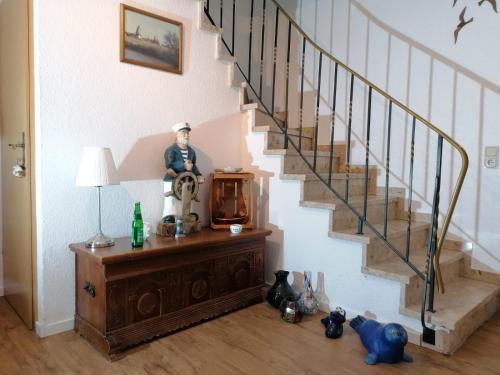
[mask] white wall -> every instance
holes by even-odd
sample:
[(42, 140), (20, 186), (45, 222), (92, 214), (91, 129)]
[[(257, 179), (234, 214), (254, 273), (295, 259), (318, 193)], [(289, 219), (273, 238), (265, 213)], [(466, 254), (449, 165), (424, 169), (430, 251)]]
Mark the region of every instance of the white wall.
[[(144, 219), (153, 222), (160, 219), (162, 207), (163, 152), (174, 140), (170, 125), (184, 120), (193, 124), (192, 144), (197, 150), (199, 169), (206, 175), (216, 167), (240, 164), (239, 138), (240, 134), (240, 118), (238, 96), (228, 85), (228, 67), (215, 59), (215, 35), (196, 29), (197, 2), (189, 0), (145, 0), (127, 3), (182, 22), (184, 26), (184, 74), (178, 75), (119, 62), (119, 0), (64, 1), (56, 0), (34, 0), (34, 16), (37, 174), (36, 178), (38, 249), (38, 331), (41, 336), (71, 328), (74, 311), (74, 256), (68, 249), (68, 243), (83, 241), (95, 233), (97, 217), (96, 189), (75, 187), (75, 178), (83, 147), (89, 145), (110, 146), (123, 181), (121, 185), (104, 188), (102, 198), (103, 232), (114, 237), (129, 235), (133, 203), (141, 200)], [(206, 223), (206, 204), (199, 204), (197, 209)], [(202, 186), (201, 201), (206, 202), (207, 186)]]
[[(303, 1), (297, 6), (297, 18), (305, 31), (325, 49), (456, 139), (466, 150), (470, 159), (470, 166), (461, 196), (452, 221), (451, 231), (473, 242), (474, 267), (485, 270), (500, 272), (500, 237), (497, 226), (500, 203), (496, 190), (500, 183), (500, 170), (483, 168), (484, 146), (498, 146), (500, 137), (498, 118), (500, 111), (500, 73), (497, 63), (500, 57), (496, 44), (500, 38), (499, 15), (493, 12), (488, 3), (479, 8), (476, 2), (459, 1), (454, 9), (450, 2), (394, 0), (379, 2), (363, 0), (325, 0)], [(421, 202), (421, 211), (428, 211), (432, 201), (436, 142), (422, 127), (417, 126), (414, 189), (413, 198)], [(409, 161), (410, 123), (399, 110), (393, 113), (392, 172), (391, 185), (408, 186)], [(373, 97), (371, 152), (370, 163), (384, 163), (386, 138), (387, 125), (387, 107), (380, 97)], [(461, 158), (445, 146), (443, 157), (441, 212), (447, 207), (452, 186), (458, 174)], [(354, 139), (365, 140), (367, 91), (356, 83), (354, 94), (354, 112), (353, 125)], [(321, 113), (328, 115), (333, 91), (332, 66), (323, 66)], [(339, 88), (338, 125), (345, 125), (348, 87), (345, 74), (340, 74)], [(467, 18), (474, 16), (474, 22), (466, 26), (459, 35), (458, 43), (454, 44), (453, 35), (460, 13), (467, 4)], [(354, 150), (354, 162), (364, 162), (364, 151), (359, 141)], [(307, 79), (316, 84), (317, 70), (308, 70)], [(383, 174), (378, 185), (385, 183)], [(314, 60), (310, 55), (308, 63)]]

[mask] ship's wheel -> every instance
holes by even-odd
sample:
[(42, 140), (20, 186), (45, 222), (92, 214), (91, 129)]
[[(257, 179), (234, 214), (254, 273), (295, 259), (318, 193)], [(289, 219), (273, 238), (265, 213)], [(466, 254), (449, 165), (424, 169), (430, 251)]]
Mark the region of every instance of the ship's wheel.
[(172, 191), (177, 199), (182, 200), (182, 187), (185, 182), (191, 185), (189, 190), (190, 194), (189, 200), (194, 200), (198, 194), (199, 188), (199, 184), (197, 178), (195, 174), (189, 171), (185, 171), (177, 175), (177, 177), (173, 180), (172, 187)]

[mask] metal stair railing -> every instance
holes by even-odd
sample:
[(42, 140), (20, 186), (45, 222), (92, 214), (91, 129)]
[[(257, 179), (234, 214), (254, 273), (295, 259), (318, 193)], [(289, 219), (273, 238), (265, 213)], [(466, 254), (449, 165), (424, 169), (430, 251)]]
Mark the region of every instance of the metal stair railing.
[[(221, 28), (225, 26), (224, 10), (230, 9), (231, 38), (225, 36), (229, 33), (222, 32), (222, 41), (230, 54), (235, 57), (235, 64), (255, 97), (283, 134), (285, 150), (291, 144), (318, 179), (322, 181), (358, 218), (358, 234), (362, 234), (366, 225), (377, 237), (418, 275), (424, 283), (422, 298), (421, 319), (424, 341), (433, 345), (435, 340), (435, 331), (426, 325), (425, 311), (434, 312), (434, 290), (436, 285), (441, 294), (445, 292), (439, 261), (442, 247), (463, 183), (468, 167), (468, 156), (464, 149), (454, 140), (444, 132), (330, 54), (311, 39), (276, 0), (263, 0), (260, 18), (255, 16), (255, 0), (244, 3), (250, 13), (249, 18), (243, 17), (243, 22), (249, 22), (248, 51), (235, 55), (235, 37), (237, 17), (236, 0), (204, 0), (204, 12), (212, 24)], [(425, 270), (423, 272), (410, 260), (410, 251), (412, 215), (413, 172), (415, 149), (415, 133), (417, 125), (422, 126), (437, 137), (436, 161), (434, 191)], [(405, 250), (401, 251), (391, 242), (388, 233), (389, 182), (392, 116), (394, 107), (398, 108), (411, 118), (411, 135), (410, 158), (407, 206), (408, 212)], [(371, 129), (372, 101), (374, 92), (388, 102), (387, 143), (386, 148), (384, 222), (383, 230), (379, 231), (374, 225), (367, 220), (369, 168)], [(349, 203), (349, 195), (351, 168), (351, 144), (355, 79), (368, 89), (365, 155), (363, 207), (361, 211)], [(345, 186), (343, 194), (333, 188), (332, 182), (337, 96), (339, 69), (350, 75), (345, 174)], [(328, 177), (321, 176), (317, 168), (319, 115), (321, 91), (321, 75), (324, 58), (334, 64), (334, 79), (332, 101), (329, 153), (329, 168)], [(304, 99), (305, 56), (307, 48), (312, 48), (314, 53), (318, 53), (317, 66), (317, 86), (313, 144), (313, 160), (311, 164), (302, 151)], [(300, 90), (298, 143), (288, 132), (290, 61), (290, 54), (292, 30), (300, 36)], [(460, 154), (462, 163), (439, 234), (439, 209), (443, 145), (445, 141)], [(285, 80), (285, 106), (284, 119), (278, 119), (275, 112), (276, 82), (276, 66), (279, 46), (278, 31), (280, 20), (284, 20), (287, 32)], [(268, 22), (274, 18), (274, 26), (272, 30), (272, 93), (270, 105), (266, 104), (263, 95), (263, 81), (265, 61), (265, 36), (269, 26)], [(252, 51), (255, 42), (260, 43), (260, 66), (257, 88), (252, 83)], [(260, 41), (254, 41), (253, 31), (255, 27), (260, 27)], [(248, 60), (247, 70), (243, 68), (240, 61)]]

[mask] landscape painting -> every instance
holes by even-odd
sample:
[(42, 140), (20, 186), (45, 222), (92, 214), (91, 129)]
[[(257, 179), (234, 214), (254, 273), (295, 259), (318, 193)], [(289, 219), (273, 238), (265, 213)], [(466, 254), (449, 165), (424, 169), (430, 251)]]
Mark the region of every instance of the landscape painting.
[(182, 23), (162, 17), (121, 3), (120, 54), (120, 61), (180, 74), (182, 74)]

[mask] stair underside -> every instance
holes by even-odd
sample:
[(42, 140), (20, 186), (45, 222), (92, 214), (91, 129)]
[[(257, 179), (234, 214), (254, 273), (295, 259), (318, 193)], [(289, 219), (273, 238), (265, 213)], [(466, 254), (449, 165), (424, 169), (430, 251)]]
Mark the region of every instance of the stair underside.
[[(497, 305), (498, 286), (478, 281), (462, 278), (459, 273), (463, 271), (463, 253), (456, 251), (442, 250), (441, 264), (451, 276), (445, 276), (446, 295), (436, 295), (435, 307), (437, 311), (433, 314), (426, 314), (426, 318), (436, 326), (446, 328), (436, 331), (436, 344), (432, 349), (448, 353), (454, 352), (473, 331), (496, 311)], [(364, 235), (356, 235), (357, 228), (352, 227), (328, 233), (332, 237), (365, 243), (363, 272), (400, 282), (403, 295), (405, 291), (413, 295), (406, 299), (403, 298), (398, 312), (420, 320), (420, 303), (416, 303), (420, 291), (421, 281), (407, 265), (388, 250), (390, 257), (380, 251), (381, 243), (366, 225)], [(232, 85), (240, 89), (241, 111), (254, 111), (253, 131), (274, 133), (271, 139), (267, 134), (268, 146), (263, 152), (268, 155), (280, 155), (284, 158), (297, 158), (298, 153), (294, 149), (284, 150), (279, 148), (281, 140), (275, 135), (279, 128), (274, 120), (259, 109), (257, 103), (246, 104), (244, 92), (245, 82), (236, 82), (233, 75)], [(415, 234), (415, 251), (411, 252), (411, 261), (422, 271), (424, 267), (426, 249), (423, 245), (428, 223), (414, 222), (411, 227), (412, 235)], [(331, 218), (336, 215), (344, 217), (346, 206), (338, 199), (325, 200), (312, 198), (308, 199), (303, 198), (300, 206), (328, 209), (336, 213)], [(200, 2), (199, 12), (201, 21), (200, 28), (218, 34), (218, 55), (220, 60), (231, 65), (236, 60), (226, 53), (220, 37), (222, 30), (206, 22), (203, 7)], [(407, 220), (390, 220), (388, 224), (388, 237), (395, 238), (398, 243), (403, 243), (407, 229)], [(338, 172), (345, 170), (345, 142), (336, 142), (333, 155), (337, 160), (339, 169), (332, 169)], [(386, 201), (383, 194), (368, 196), (368, 211), (374, 205), (378, 211)], [(455, 250), (470, 250), (470, 246), (454, 238), (444, 244)], [(282, 177), (299, 179), (310, 185), (312, 179), (307, 173), (285, 174), (282, 169)], [(389, 202), (400, 200), (405, 194), (398, 188), (391, 188)], [(362, 196), (351, 196), (348, 202), (355, 207), (362, 207), (364, 200)], [(329, 157), (330, 153), (320, 146), (317, 155), (321, 158)], [(313, 127), (304, 126), (302, 134), (311, 137)], [(294, 141), (298, 130), (290, 127), (289, 132)], [(350, 171), (359, 173), (365, 170), (359, 167), (351, 166)], [(376, 167), (371, 167), (369, 172), (376, 182)], [(375, 228), (383, 234), (383, 223), (375, 223)], [(312, 145), (312, 137), (310, 141), (302, 143), (303, 150)], [(310, 159), (314, 151), (304, 151), (306, 158)], [(236, 68), (230, 67), (230, 73), (234, 75)], [(381, 252), (382, 257), (369, 255)], [(293, 162), (299, 166), (297, 170), (303, 167), (297, 162)], [(366, 265), (369, 256), (372, 263)], [(343, 221), (350, 226), (352, 221)]]
[[(457, 275), (444, 276), (446, 280), (446, 295), (441, 295), (436, 291), (435, 305), (436, 309), (435, 313), (425, 315), (428, 323), (436, 327), (436, 345), (429, 347), (444, 353), (452, 353), (459, 348), (469, 335), (490, 316), (497, 308), (498, 287), (494, 285), (459, 277), (457, 270)], [(398, 257), (392, 253), (390, 258), (368, 266), (364, 266), (362, 272), (376, 276), (393, 280), (401, 283), (404, 297), (404, 288), (421, 288), (422, 282), (412, 269)], [(452, 250), (442, 249), (440, 261), (442, 269), (452, 272), (459, 269), (459, 265), (464, 255), (461, 251), (455, 251), (462, 249), (463, 243), (451, 235), (447, 242)], [(357, 235), (357, 226), (329, 232), (330, 237), (359, 242), (366, 244), (369, 253), (370, 243), (379, 237), (365, 224), (363, 235)], [(307, 199), (299, 202), (302, 207), (320, 208), (341, 212), (348, 209), (340, 199)], [(408, 221), (403, 219), (388, 220), (387, 229), (387, 235), (389, 239), (406, 236), (408, 228)], [(415, 267), (423, 272), (426, 266), (426, 247), (419, 245), (418, 249), (412, 247), (410, 254), (410, 260)], [(406, 307), (402, 296), (399, 313), (420, 320), (421, 303), (413, 303)], [(369, 195), (367, 201), (368, 209), (385, 204), (385, 190), (378, 190), (377, 194)], [(306, 181), (317, 180), (317, 176), (310, 173), (282, 173), (281, 178)], [(411, 231), (412, 237), (429, 229), (429, 223), (413, 220), (411, 224)], [(348, 203), (361, 213), (364, 205), (364, 196), (351, 196)], [(296, 150), (268, 149), (267, 154), (281, 155), (285, 157), (296, 154)], [(388, 194), (388, 203), (394, 203), (403, 198), (400, 191)], [(384, 230), (384, 223), (372, 223), (373, 227), (381, 234)], [(345, 179), (345, 173), (333, 173), (332, 179)], [(365, 173), (353, 173), (351, 178), (364, 179)], [(319, 151), (318, 155), (329, 157), (329, 153)], [(305, 155), (312, 155), (312, 151), (305, 151)], [(323, 172), (320, 177), (328, 177)], [(420, 289), (416, 290), (420, 296)], [(370, 165), (370, 169), (376, 168)]]
[[(444, 274), (446, 285), (446, 295), (441, 295), (436, 291), (435, 305), (436, 311), (425, 315), (427, 322), (436, 328), (436, 344), (430, 348), (445, 353), (452, 353), (460, 347), (471, 333), (497, 310), (498, 286), (460, 277), (459, 270), (464, 255), (461, 251), (463, 244), (459, 239), (450, 236), (448, 243), (452, 250), (442, 249), (440, 261), (442, 270), (449, 275)], [(418, 299), (421, 292), (422, 281), (409, 266), (393, 253), (378, 263), (363, 267), (362, 272), (401, 283), (401, 291), (399, 313), (420, 320), (421, 302), (415, 303), (415, 292)], [(411, 237), (415, 236), (415, 243), (411, 242), (410, 261), (421, 272), (425, 272), (427, 247), (421, 243), (429, 228), (429, 222), (411, 220)], [(366, 248), (364, 264), (366, 264), (372, 243), (376, 248), (380, 242), (379, 237), (365, 224), (363, 235), (357, 235), (357, 227), (329, 231), (330, 237), (359, 242), (366, 244)], [(302, 199), (299, 204), (303, 207), (327, 209), (338, 215), (343, 215), (343, 210), (349, 210), (340, 199), (313, 199)], [(387, 236), (390, 241), (395, 238), (399, 238), (399, 243), (404, 242), (408, 229), (408, 221), (403, 219), (394, 219), (387, 222)], [(376, 194), (369, 195), (367, 199), (368, 210), (380, 210), (385, 203), (385, 190), (378, 190)], [(286, 173), (282, 171), (281, 178), (302, 180), (305, 184), (309, 181), (320, 180), (313, 173)], [(268, 155), (281, 155), (285, 158), (297, 154), (296, 150), (284, 150), (278, 148), (264, 151)], [(351, 196), (348, 203), (361, 213), (364, 206), (364, 196)], [(388, 193), (388, 204), (400, 202), (405, 195), (399, 191)], [(371, 225), (380, 233), (384, 233), (384, 223), (376, 222)], [(351, 179), (365, 179), (358, 166)], [(345, 179), (345, 173), (334, 173), (332, 179)], [(318, 151), (317, 155), (322, 157), (329, 156), (328, 152)], [(313, 156), (313, 151), (304, 151), (305, 156)], [(324, 172), (319, 177), (329, 177)], [(343, 170), (344, 166), (340, 166), (339, 172)], [(377, 167), (370, 166), (371, 171)], [(336, 158), (339, 153), (333, 153)], [(409, 297), (403, 297), (409, 292)], [(406, 307), (405, 299), (409, 301)]]

